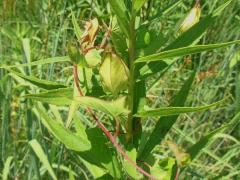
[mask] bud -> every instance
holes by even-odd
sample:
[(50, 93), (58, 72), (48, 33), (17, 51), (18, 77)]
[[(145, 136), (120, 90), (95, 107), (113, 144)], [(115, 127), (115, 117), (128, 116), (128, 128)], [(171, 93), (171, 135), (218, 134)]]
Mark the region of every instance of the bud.
[(200, 17), (201, 13), (201, 10), (199, 2), (198, 1), (188, 14), (185, 18), (181, 25), (180, 26), (179, 30), (181, 34), (182, 33), (186, 31), (192, 27), (194, 25), (199, 22)]
[(80, 54), (79, 50), (74, 46), (70, 44), (68, 46), (68, 54), (70, 58), (71, 61), (75, 64), (82, 65), (80, 66), (85, 66), (86, 64), (86, 62), (84, 56)]
[(110, 52), (107, 52), (104, 57), (103, 60), (103, 62), (100, 68), (99, 72), (103, 87), (105, 91), (110, 92), (115, 95), (116, 95), (121, 91), (127, 89), (129, 75), (129, 71), (127, 67), (121, 58), (115, 54)]

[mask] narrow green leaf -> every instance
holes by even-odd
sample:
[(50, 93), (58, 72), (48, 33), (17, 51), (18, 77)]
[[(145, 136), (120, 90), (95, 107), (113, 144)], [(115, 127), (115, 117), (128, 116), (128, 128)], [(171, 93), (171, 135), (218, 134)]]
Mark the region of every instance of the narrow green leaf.
[(71, 88), (64, 88), (62, 89), (58, 89), (45, 92), (37, 94), (28, 94), (22, 97), (27, 98), (28, 98), (42, 102), (43, 102), (55, 105), (70, 105), (72, 101), (73, 93), (73, 89)]
[(120, 98), (114, 101), (107, 101), (100, 99), (92, 97), (83, 96), (83, 97), (77, 96), (79, 97), (73, 97), (73, 89), (71, 88), (65, 88), (61, 89), (53, 90), (37, 94), (29, 94), (22, 97), (28, 98), (42, 102), (43, 102), (56, 105), (70, 105), (73, 101), (77, 103), (79, 105), (81, 105), (95, 109), (103, 112), (114, 117), (121, 115), (127, 115), (129, 111), (126, 109), (125, 104), (125, 97)]
[(227, 1), (216, 9), (213, 14), (215, 16), (219, 16), (225, 8), (229, 5), (230, 5), (233, 0), (229, 0)]
[(23, 79), (38, 87), (48, 90), (50, 90), (62, 88), (66, 88), (66, 86), (62, 84), (50, 81), (39, 79), (33, 76), (28, 76), (18, 72), (12, 70), (8, 70), (11, 72), (11, 75), (15, 75), (22, 78)]
[(57, 180), (57, 178), (53, 170), (51, 165), (48, 160), (48, 159), (43, 150), (41, 146), (38, 141), (34, 139), (35, 140), (31, 140), (29, 143), (31, 146), (33, 150), (39, 159), (43, 164), (46, 168), (51, 176), (54, 180)]
[[(198, 23), (192, 27), (187, 31), (184, 33), (168, 46), (162, 51), (165, 51), (174, 49), (179, 48), (193, 44), (196, 40), (200, 38), (210, 25), (213, 24), (213, 23), (216, 18), (213, 18), (212, 16), (208, 16), (202, 20)], [(144, 65), (140, 70), (140, 78), (143, 79), (144, 79), (156, 73), (160, 72), (171, 64), (172, 64), (173, 61), (165, 60), (161, 60), (163, 61), (154, 61)]]
[(56, 57), (44, 59), (36, 61), (29, 63), (22, 64), (12, 65), (5, 65), (1, 64), (0, 66), (0, 70), (2, 68), (10, 68), (19, 67), (34, 66), (42, 65), (47, 64), (62, 62), (70, 62), (70, 58), (67, 56), (62, 56), (60, 57)]
[(231, 42), (215, 44), (203, 45), (199, 45), (186, 47), (170, 50), (155, 54), (143, 57), (142, 58), (138, 58), (135, 62), (136, 63), (148, 62), (155, 61), (160, 61), (164, 59), (168, 59), (191, 54), (199, 53), (205, 51), (213, 50), (214, 49), (226, 47), (233, 44), (239, 44), (240, 42), (240, 40), (235, 40), (237, 41), (231, 41)]
[(40, 119), (44, 126), (61, 142), (68, 148), (72, 150), (81, 152), (86, 151), (91, 149), (91, 145), (90, 143), (87, 139), (83, 139), (83, 137), (80, 137), (76, 135), (69, 130), (64, 127), (56, 121), (55, 121), (50, 117), (42, 106), (38, 105), (37, 104), (36, 109), (39, 114), (41, 118)]
[(69, 108), (68, 117), (66, 123), (66, 128), (69, 128), (70, 127), (75, 113), (78, 107), (78, 106), (77, 102), (73, 101), (72, 100), (70, 107)]
[(3, 180), (7, 180), (8, 178), (8, 176), (10, 172), (11, 167), (11, 163), (13, 159), (13, 157), (11, 156), (9, 156), (4, 164), (4, 167), (2, 173), (2, 178)]
[(127, 10), (126, 8), (123, 0), (117, 0), (119, 1), (113, 0), (108, 0), (108, 2), (109, 2), (114, 13), (116, 14), (120, 29), (121, 29), (126, 36), (127, 37), (129, 37), (129, 21), (127, 15)]
[(147, 110), (145, 111), (141, 111), (134, 116), (141, 117), (149, 117), (162, 116), (166, 116), (177, 115), (183, 113), (187, 113), (200, 111), (209, 109), (215, 106), (222, 104), (225, 100), (225, 99), (211, 104), (210, 105), (195, 107), (165, 107), (154, 109)]
[(79, 42), (81, 41), (82, 32), (78, 24), (75, 16), (73, 12), (71, 12), (72, 19), (72, 23), (73, 25), (75, 34)]
[(31, 61), (31, 53), (30, 42), (29, 38), (26, 38), (22, 39), (22, 42), (23, 48), (27, 62), (30, 63)]
[[(148, 139), (144, 146), (145, 147), (140, 148), (139, 152), (138, 153), (138, 159), (143, 160), (144, 162), (149, 155), (154, 147), (162, 141), (168, 132), (176, 121), (178, 117), (178, 115), (172, 115), (174, 116), (165, 117), (161, 117), (156, 124), (154, 129)], [(186, 100), (192, 84), (196, 73), (196, 69), (182, 87), (181, 89), (176, 96), (171, 104), (171, 106), (183, 106)]]

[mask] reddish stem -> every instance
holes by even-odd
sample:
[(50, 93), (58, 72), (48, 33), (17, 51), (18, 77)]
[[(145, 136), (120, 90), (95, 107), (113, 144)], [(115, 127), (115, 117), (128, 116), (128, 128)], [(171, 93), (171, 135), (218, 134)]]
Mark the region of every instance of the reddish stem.
[[(108, 130), (100, 121), (91, 108), (88, 107), (86, 110), (93, 118), (96, 122), (98, 126), (108, 138), (116, 148), (119, 153), (123, 156), (126, 161), (127, 161), (133, 166), (140, 172), (147, 177), (153, 180), (157, 179), (149, 174), (149, 173), (145, 171), (140, 167), (132, 160), (130, 158), (124, 151), (121, 146), (117, 143), (115, 138), (114, 137)], [(80, 96), (84, 96), (82, 91), (81, 90), (79, 83), (78, 72), (77, 65), (74, 65), (73, 69), (74, 75), (74, 80)]]
[(178, 168), (177, 171), (176, 175), (174, 179), (174, 180), (178, 180), (179, 178), (180, 172), (180, 168)]

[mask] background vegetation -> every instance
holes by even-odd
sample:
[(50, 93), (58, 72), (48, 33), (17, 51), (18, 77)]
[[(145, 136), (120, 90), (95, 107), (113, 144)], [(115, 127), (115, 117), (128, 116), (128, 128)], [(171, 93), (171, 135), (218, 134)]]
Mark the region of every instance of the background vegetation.
[[(186, 114), (182, 113), (165, 139), (170, 140), (185, 147), (196, 142), (203, 135), (230, 121), (240, 110), (240, 81), (239, 70), (240, 51), (238, 46), (233, 45), (226, 48), (180, 58), (159, 80), (157, 75), (149, 78), (147, 88), (150, 89), (147, 95), (147, 102), (155, 107), (168, 106), (172, 97), (177, 93), (183, 83), (190, 75), (189, 67), (194, 58), (200, 59), (196, 77), (190, 92), (186, 105), (193, 106), (209, 104), (229, 96), (227, 101), (218, 107), (207, 111)], [(0, 65), (14, 65), (26, 63), (52, 57), (61, 57), (67, 55), (67, 43), (76, 41), (76, 37), (73, 29), (71, 13), (75, 15), (79, 24), (82, 28), (85, 21), (96, 16), (102, 22), (109, 22), (109, 6), (106, 0), (70, 0), (66, 1), (48, 0), (1, 0), (0, 5), (1, 10), (0, 19)], [(34, 113), (33, 102), (19, 97), (29, 91), (38, 93), (38, 89), (22, 80), (11, 77), (5, 69), (0, 69), (0, 115), (1, 127), (0, 132), (1, 136), (0, 143), (0, 173), (7, 173), (10, 179), (51, 179), (46, 167), (36, 156), (28, 142), (33, 139), (37, 139), (44, 151), (58, 179), (67, 179), (73, 176), (77, 179), (93, 179), (94, 177), (77, 154), (69, 150), (55, 139), (40, 122), (38, 116)], [(240, 179), (240, 126), (236, 125), (226, 132), (219, 134), (184, 171), (179, 178), (186, 179)], [(147, 20), (154, 20), (153, 26), (157, 27), (161, 33), (166, 44), (170, 44), (177, 36), (177, 30), (180, 22), (193, 6), (194, 2), (187, 0), (150, 0), (149, 7), (145, 6), (143, 17)], [(210, 44), (240, 39), (239, 29), (240, 25), (240, 1), (232, 0), (231, 2), (209, 28), (201, 39), (201, 44)], [(62, 83), (71, 86), (73, 82), (71, 63), (65, 62), (32, 67), (18, 67), (20, 71), (39, 78)], [(221, 0), (201, 0), (202, 18), (218, 7), (227, 1)], [(66, 107), (49, 106), (53, 116), (63, 120), (67, 118)], [(154, 149), (153, 154), (160, 158), (173, 155), (165, 145), (160, 146)], [(80, 111), (78, 115), (88, 126), (94, 126), (84, 115), (84, 111)], [(150, 131), (155, 124), (154, 120), (149, 118), (144, 127)]]

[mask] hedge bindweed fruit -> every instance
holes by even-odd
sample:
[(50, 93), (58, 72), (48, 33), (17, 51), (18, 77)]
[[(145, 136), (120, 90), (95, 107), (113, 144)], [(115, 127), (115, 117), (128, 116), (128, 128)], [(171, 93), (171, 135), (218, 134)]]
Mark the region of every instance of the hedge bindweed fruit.
[(108, 52), (104, 55), (103, 62), (100, 68), (99, 72), (103, 86), (104, 90), (113, 94), (116, 95), (121, 91), (127, 89), (129, 75), (129, 71), (123, 60), (118, 56), (114, 53)]
[(200, 5), (201, 4), (197, 3), (195, 5), (188, 14), (185, 18), (180, 26), (179, 31), (181, 33), (185, 32), (186, 31), (192, 27), (194, 25), (199, 22), (200, 17), (201, 13), (201, 10)]
[(76, 47), (70, 44), (68, 46), (68, 54), (70, 58), (71, 61), (75, 64), (82, 66), (86, 66), (86, 62), (85, 58)]

